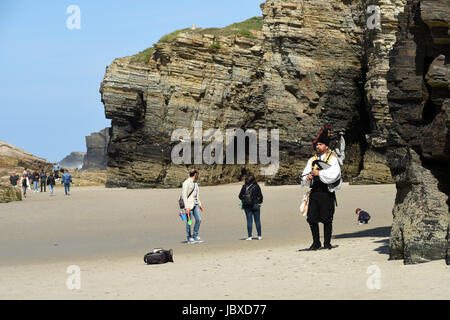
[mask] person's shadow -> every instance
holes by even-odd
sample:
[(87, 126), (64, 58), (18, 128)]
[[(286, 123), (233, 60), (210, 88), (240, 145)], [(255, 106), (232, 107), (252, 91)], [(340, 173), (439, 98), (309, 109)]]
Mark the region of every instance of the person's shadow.
[(387, 239), (382, 239), (374, 242), (382, 245), (374, 250), (380, 254), (389, 254), (389, 239), (391, 232), (392, 226), (387, 227), (380, 227), (372, 229), (358, 231), (358, 232), (343, 234), (333, 236), (333, 238), (338, 239), (359, 238), (364, 237), (368, 237), (389, 238)]
[(358, 231), (353, 233), (342, 234), (333, 236), (333, 238), (338, 239), (356, 238), (363, 237), (389, 237), (391, 232), (392, 226), (387, 226), (389, 227), (380, 227), (372, 229)]
[[(362, 230), (357, 232), (351, 233), (341, 234), (333, 236), (332, 239), (344, 239), (357, 238), (368, 237), (389, 238), (387, 239), (382, 239), (374, 242), (382, 244), (382, 245), (374, 250), (380, 254), (389, 254), (389, 239), (392, 227), (382, 227), (366, 230)], [(309, 251), (308, 248), (297, 250), (300, 252)], [(332, 248), (334, 249), (340, 247), (337, 245), (333, 245)], [(323, 247), (319, 250), (325, 250)]]

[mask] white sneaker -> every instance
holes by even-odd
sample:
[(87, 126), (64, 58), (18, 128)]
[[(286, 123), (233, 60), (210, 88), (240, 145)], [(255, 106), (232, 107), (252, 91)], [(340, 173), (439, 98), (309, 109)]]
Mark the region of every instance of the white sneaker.
[(203, 243), (204, 241), (199, 237), (195, 237), (194, 240), (196, 243)]
[(195, 241), (194, 238), (190, 237), (191, 238), (188, 238), (187, 242), (188, 244), (192, 244), (196, 242)]
[(262, 237), (258, 237), (258, 240), (262, 240)]
[(252, 237), (250, 237), (245, 240), (247, 241), (252, 241)]

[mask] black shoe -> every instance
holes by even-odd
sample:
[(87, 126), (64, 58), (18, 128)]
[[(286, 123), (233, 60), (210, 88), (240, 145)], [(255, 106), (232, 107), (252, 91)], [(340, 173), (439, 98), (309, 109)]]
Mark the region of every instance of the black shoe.
[(318, 243), (313, 243), (309, 249), (307, 250), (310, 251), (315, 251), (321, 248), (321, 244), (320, 242)]
[(332, 249), (332, 245), (330, 244), (324, 244), (324, 247), (322, 248), (330, 250)]

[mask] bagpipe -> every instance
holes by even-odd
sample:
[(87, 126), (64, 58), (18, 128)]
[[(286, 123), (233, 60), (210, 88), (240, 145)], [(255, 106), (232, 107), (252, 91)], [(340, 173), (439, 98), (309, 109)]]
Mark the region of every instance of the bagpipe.
[[(323, 170), (329, 169), (331, 166), (328, 162), (332, 154), (333, 153), (330, 153), (327, 158), (326, 161), (320, 160), (319, 155), (317, 155), (317, 159), (312, 162), (312, 169), (315, 169), (320, 171)], [(308, 173), (301, 176), (300, 179), (304, 178), (304, 177), (309, 175), (312, 174), (312, 171)]]

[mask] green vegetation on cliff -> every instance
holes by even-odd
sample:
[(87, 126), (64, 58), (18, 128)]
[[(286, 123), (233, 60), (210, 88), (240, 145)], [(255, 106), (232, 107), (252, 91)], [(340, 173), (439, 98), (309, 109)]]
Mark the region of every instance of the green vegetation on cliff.
[[(216, 36), (228, 36), (237, 35), (250, 38), (255, 38), (254, 31), (261, 31), (263, 26), (263, 17), (254, 17), (239, 23), (235, 23), (223, 28), (198, 28), (194, 30), (187, 28), (175, 31), (162, 37), (157, 43), (171, 43), (182, 33), (190, 33), (203, 35), (208, 34)], [(155, 50), (154, 46), (153, 46), (133, 56), (131, 60), (132, 63), (149, 63), (150, 60)], [(212, 48), (216, 50), (220, 49), (220, 43), (216, 42)]]

